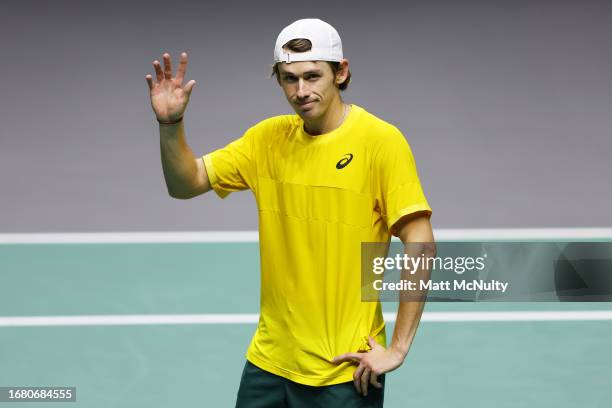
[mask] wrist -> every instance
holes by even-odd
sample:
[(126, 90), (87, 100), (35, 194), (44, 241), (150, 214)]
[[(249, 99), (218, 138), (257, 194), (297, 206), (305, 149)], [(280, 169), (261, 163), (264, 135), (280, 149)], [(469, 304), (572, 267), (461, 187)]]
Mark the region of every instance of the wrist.
[(400, 347), (396, 345), (391, 344), (387, 350), (394, 354), (399, 360), (403, 362), (407, 354), (408, 350), (404, 347)]
[(181, 116), (181, 117), (173, 121), (162, 121), (158, 119), (157, 120), (160, 126), (161, 125), (175, 125), (181, 123), (183, 120), (183, 116)]

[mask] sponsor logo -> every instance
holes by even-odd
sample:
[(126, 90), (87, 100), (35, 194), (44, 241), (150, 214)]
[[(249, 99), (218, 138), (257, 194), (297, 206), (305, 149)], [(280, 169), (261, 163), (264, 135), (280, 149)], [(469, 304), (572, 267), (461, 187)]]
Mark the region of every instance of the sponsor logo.
[(337, 162), (336, 167), (338, 169), (342, 169), (348, 165), (352, 160), (353, 158), (353, 154), (346, 154)]

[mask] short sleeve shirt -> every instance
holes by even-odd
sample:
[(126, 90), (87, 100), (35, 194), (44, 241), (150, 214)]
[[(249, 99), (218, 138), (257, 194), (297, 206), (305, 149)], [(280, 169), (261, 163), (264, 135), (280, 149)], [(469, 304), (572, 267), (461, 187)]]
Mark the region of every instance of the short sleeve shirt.
[(351, 105), (351, 110), (342, 124), (330, 133), (313, 136), (304, 131), (303, 122), (298, 115), (283, 115), (267, 119), (248, 129), (241, 138), (203, 157), (212, 187), (219, 196), (225, 197), (232, 192), (249, 189), (254, 193), (258, 207), (261, 274), (260, 322), (246, 354), (248, 360), (263, 369), (302, 384), (319, 386), (351, 381), (354, 367), (347, 363), (336, 365), (330, 362), (333, 357), (350, 351), (367, 350), (367, 336), (373, 336), (381, 345), (386, 343), (384, 325), (380, 302), (361, 302), (361, 242), (389, 242), (393, 225), (403, 216), (418, 212), (432, 213), (423, 192), (412, 153), (404, 135), (395, 127), (356, 105)]

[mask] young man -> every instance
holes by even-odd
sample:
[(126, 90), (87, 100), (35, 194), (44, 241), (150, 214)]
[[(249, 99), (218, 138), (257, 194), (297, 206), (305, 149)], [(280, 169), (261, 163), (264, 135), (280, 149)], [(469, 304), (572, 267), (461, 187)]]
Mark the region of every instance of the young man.
[[(237, 407), (381, 407), (383, 402), (384, 374), (400, 366), (406, 356), (420, 320), (424, 302), (400, 302), (394, 333), (388, 349), (380, 302), (361, 302), (361, 242), (388, 242), (392, 233), (406, 243), (434, 243), (429, 218), (431, 210), (423, 194), (410, 148), (399, 130), (356, 105), (344, 104), (340, 93), (348, 84), (350, 77), (348, 60), (343, 57), (340, 37), (333, 27), (319, 19), (303, 19), (284, 28), (277, 39), (274, 54), (274, 74), (296, 115), (281, 115), (264, 120), (248, 129), (243, 136), (224, 147), (201, 157), (195, 157), (185, 140), (183, 117), (195, 80), (183, 84), (188, 55), (182, 53), (177, 74), (173, 79), (170, 55), (164, 54), (164, 69), (154, 60), (157, 82), (147, 75), (153, 109), (159, 122), (162, 164), (169, 194), (176, 198), (190, 198), (213, 189), (222, 198), (235, 191), (249, 189), (254, 192), (258, 206), (261, 265), (261, 308), (258, 326), (248, 350), (237, 401)], [(432, 245), (419, 244), (411, 250), (430, 255), (434, 250)]]

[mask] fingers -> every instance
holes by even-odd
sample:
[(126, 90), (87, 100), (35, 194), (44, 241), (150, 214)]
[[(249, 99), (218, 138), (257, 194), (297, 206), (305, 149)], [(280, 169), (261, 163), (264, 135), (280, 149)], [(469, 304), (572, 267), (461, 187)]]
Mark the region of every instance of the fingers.
[(358, 393), (362, 394), (362, 390), (361, 383), (362, 385), (361, 378), (366, 368), (365, 366), (361, 365), (359, 365), (357, 369), (355, 371), (353, 375), (353, 379), (354, 385)]
[(369, 384), (371, 370), (369, 368), (365, 368), (362, 375), (361, 374), (360, 382), (361, 388), (361, 392), (363, 396), (367, 396), (368, 386), (368, 382)]
[(164, 78), (169, 80), (172, 79), (172, 68), (170, 56), (167, 52), (163, 54), (164, 68)]
[(163, 75), (160, 63), (159, 61), (155, 60), (153, 62), (154, 70), (155, 68), (157, 82), (161, 82), (163, 79)]
[(154, 89), (153, 88), (153, 83), (152, 76), (149, 74), (148, 73), (145, 77), (146, 80), (150, 90)]
[(356, 362), (354, 361), (360, 362), (363, 357), (363, 353), (347, 353), (340, 355), (333, 358), (332, 362), (337, 364), (341, 362)]
[(382, 388), (382, 384), (379, 382), (378, 381), (378, 376), (375, 372), (371, 372), (370, 375), (370, 384), (377, 388)]
[[(153, 65), (155, 70), (157, 82), (161, 82), (165, 79), (168, 80), (172, 80), (172, 61), (169, 53), (164, 53), (162, 57), (164, 66), (163, 65), (163, 70), (161, 64), (158, 60), (153, 61)], [(182, 52), (180, 58), (176, 79), (176, 83), (180, 86), (184, 79), (188, 60), (188, 56), (186, 52)], [(190, 94), (192, 89), (195, 84), (195, 81), (190, 81), (184, 88), (187, 93)], [(148, 84), (151, 90), (154, 84), (153, 85), (152, 81)], [(150, 82), (148, 78), (146, 82)]]
[(186, 52), (182, 52), (180, 56), (179, 66), (177, 71), (176, 80), (179, 85), (182, 84), (186, 71), (188, 56)]

